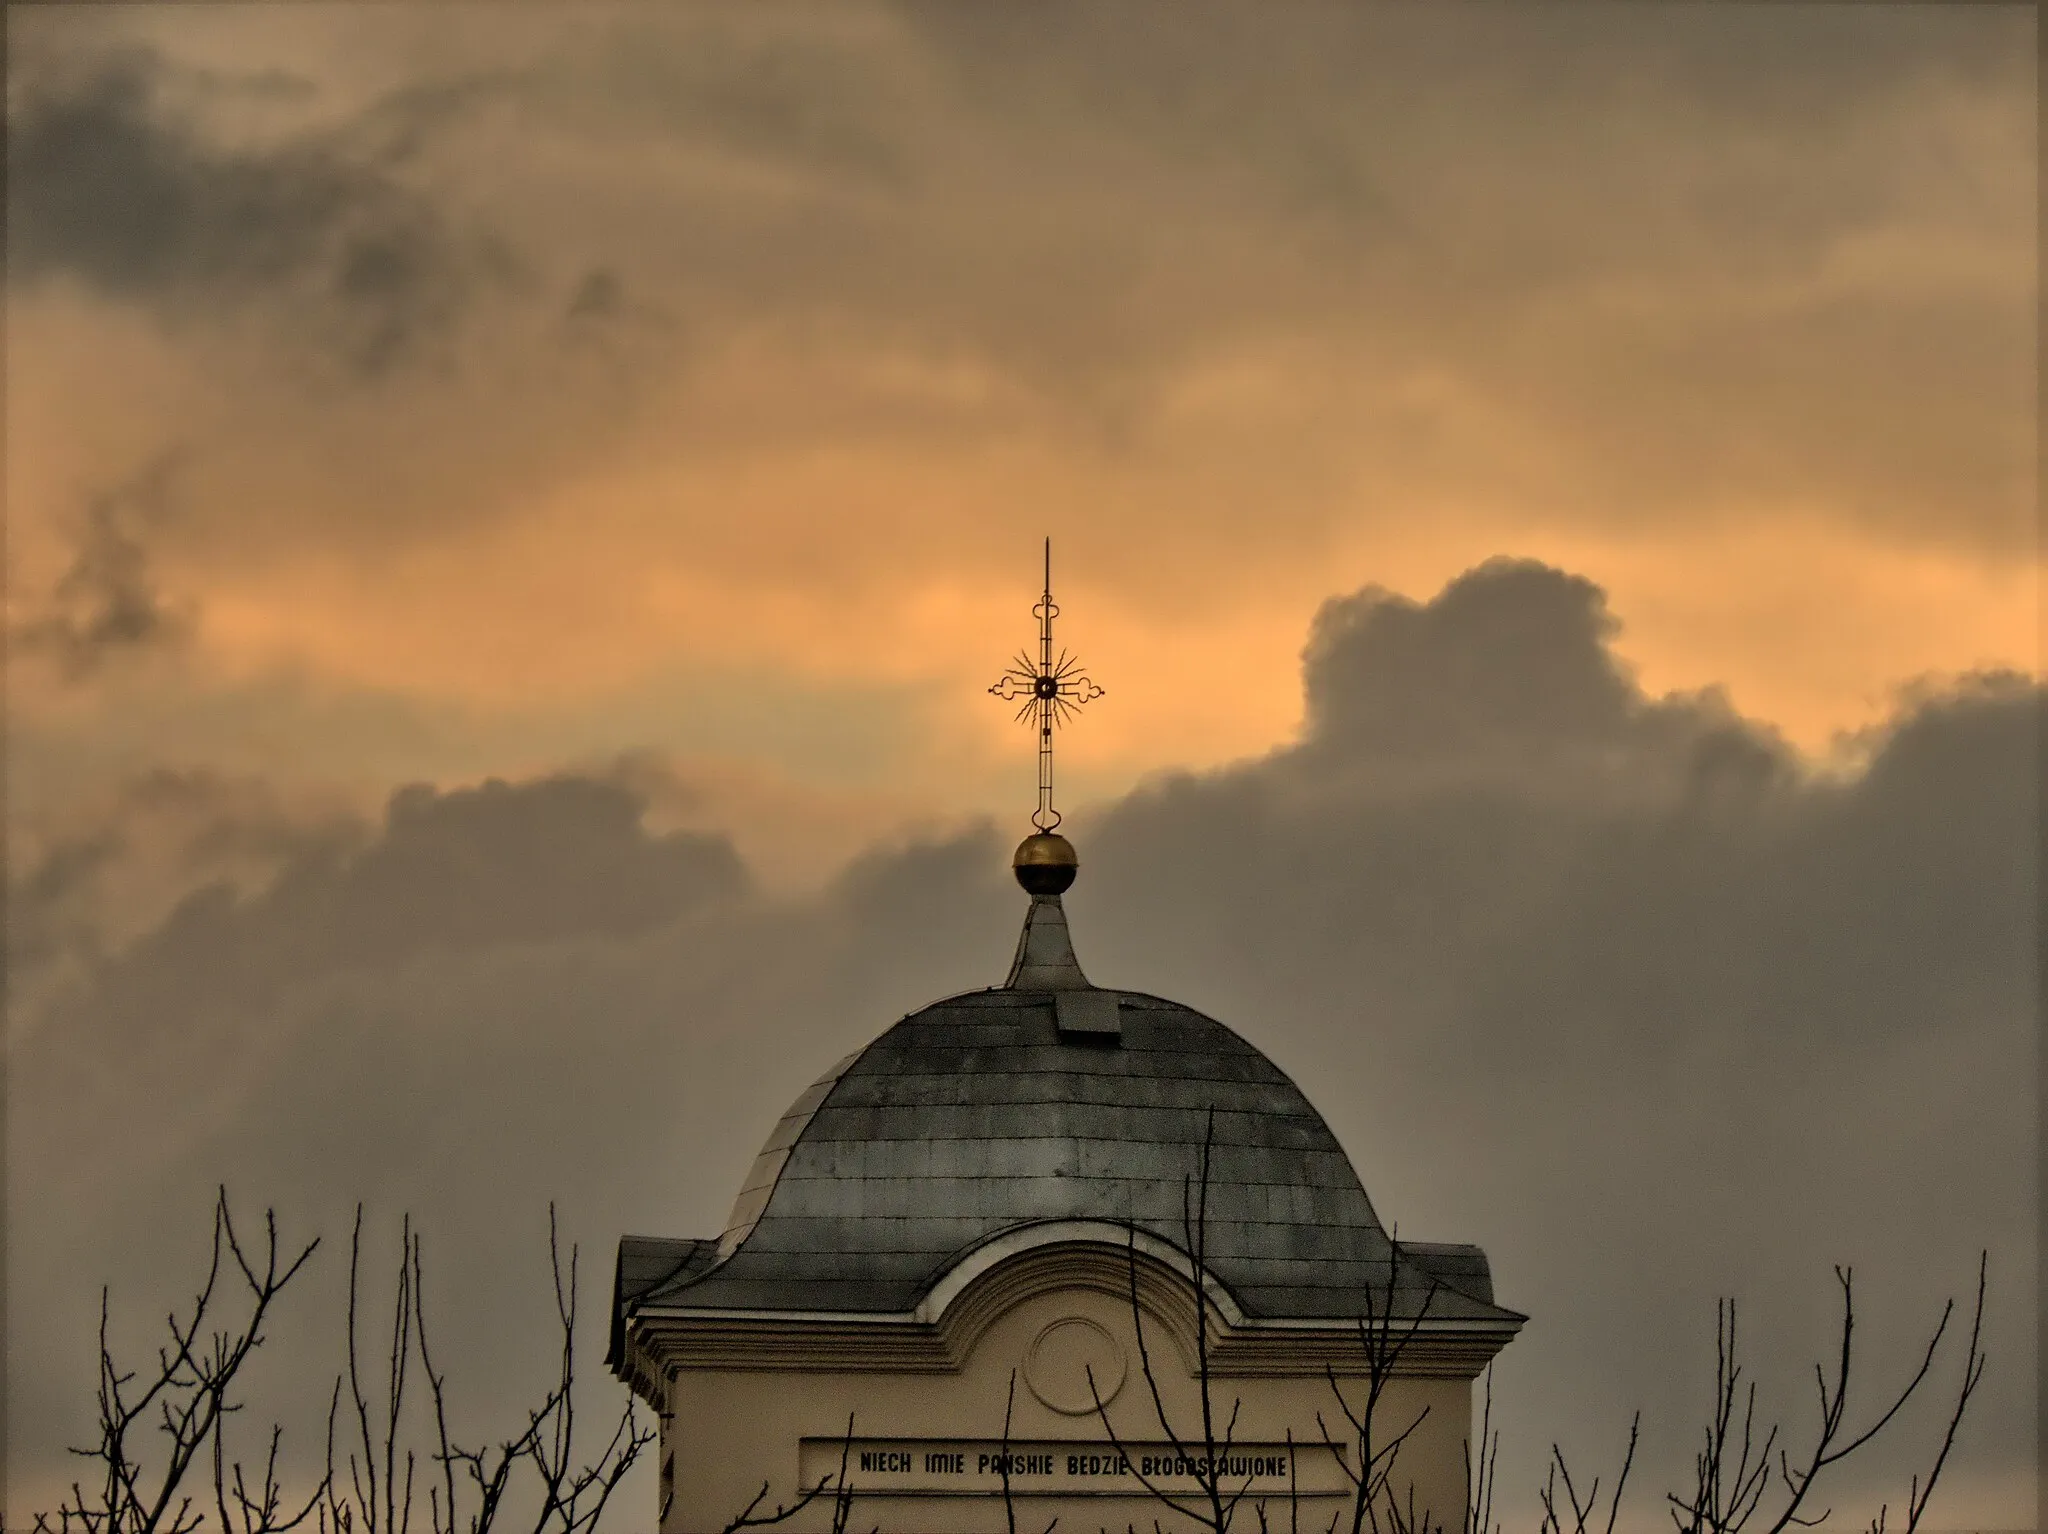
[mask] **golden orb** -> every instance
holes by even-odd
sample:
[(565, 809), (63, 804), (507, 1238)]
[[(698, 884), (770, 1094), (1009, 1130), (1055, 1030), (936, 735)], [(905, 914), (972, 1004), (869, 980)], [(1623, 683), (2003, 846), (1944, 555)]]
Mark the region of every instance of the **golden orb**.
[(1065, 838), (1053, 832), (1038, 832), (1025, 838), (1019, 845), (1013, 858), (1013, 872), (1019, 884), (1032, 895), (1055, 895), (1063, 892), (1073, 884), (1078, 870), (1078, 859), (1072, 844)]

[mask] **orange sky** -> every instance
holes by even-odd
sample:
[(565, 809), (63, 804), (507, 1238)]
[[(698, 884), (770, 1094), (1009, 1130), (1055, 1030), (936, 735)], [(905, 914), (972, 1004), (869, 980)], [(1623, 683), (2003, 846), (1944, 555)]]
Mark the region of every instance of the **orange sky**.
[[(1247, 5), (1238, 0), (706, 0), (689, 6), (33, 5), (9, 9), (5, 382), (12, 1016), (61, 1085), (24, 1092), (58, 1131), (26, 1136), (16, 1189), (62, 1239), (25, 1241), (47, 1313), (22, 1309), (46, 1385), (88, 1250), (149, 1252), (173, 1215), (160, 1175), (211, 1189), (220, 1143), (247, 1166), (451, 1200), (534, 1194), (497, 1134), (576, 1186), (589, 1219), (642, 1230), (641, 1209), (718, 1208), (763, 1126), (869, 1011), (982, 981), (959, 936), (999, 923), (824, 883), (861, 854), (993, 816), (1020, 835), (1032, 805), (1032, 739), (984, 689), (1032, 636), (1042, 538), (1053, 539), (1061, 639), (1108, 690), (1060, 740), (1060, 804), (1086, 812), (1151, 776), (1253, 756), (1300, 728), (1302, 651), (1323, 604), (1376, 585), (1420, 601), (1500, 555), (1542, 560), (1598, 585), (1648, 696), (1710, 688), (1818, 765), (1852, 769), (1906, 688), (1977, 669), (2040, 673), (2036, 10), (2006, 5)], [(2016, 688), (1960, 689), (1894, 756), (1909, 785), (1870, 777), (1640, 837), (1569, 802), (1495, 828), (1442, 792), (1422, 805), (1414, 882), (1352, 850), (1378, 846), (1410, 799), (1278, 818), (1292, 842), (1256, 879), (1187, 899), (1239, 783), (1281, 781), (1315, 752), (1127, 816), (1152, 886), (1126, 907), (1123, 954), (1260, 1028), (1356, 1148), (1388, 1210), (1500, 1201), (1469, 1229), (1536, 1273), (1542, 1390), (1607, 1371), (1676, 1388), (1636, 1337), (1679, 1338), (1667, 1306), (1751, 1255), (1922, 1270), (2024, 1220)], [(1404, 669), (1324, 671), (1318, 709), (1357, 756), (1417, 718), (1436, 692), (1498, 681), (1479, 633)], [(1511, 681), (1477, 696), (1527, 720), (1616, 697), (1586, 637), (1585, 587), (1522, 570), (1493, 591), (1502, 625), (1544, 621), (1499, 594), (1536, 589), (1570, 665), (1502, 666)], [(407, 925), (341, 848), (395, 847), (473, 949), (395, 930), (388, 945), (346, 950), (324, 896), (342, 890), (379, 932)], [(1993, 1365), (2003, 1447), (1956, 1490), (1956, 1525), (2016, 1526), (2024, 1384)], [(633, 928), (573, 908), (684, 856), (718, 874), (701, 926), (652, 897)], [(180, 1134), (99, 1136), (82, 1173), (58, 1119), (93, 1078), (147, 1099)], [(1716, 772), (1778, 786), (1779, 758), (1706, 710), (1668, 710)], [(421, 824), (367, 827), (401, 785), (512, 779), (519, 790), (413, 799)], [(564, 1096), (564, 1061), (592, 1064), (604, 1112), (540, 1135)], [(447, 1059), (453, 1094), (389, 1092), (387, 1060)], [(612, 838), (558, 885), (563, 843), (597, 813)], [(1533, 763), (1581, 788), (1604, 735)], [(937, 899), (979, 901), (999, 880), (918, 872)], [(1769, 1120), (1739, 1159), (1715, 1159), (1714, 1135)], [(1449, 755), (1388, 760), (1436, 791)], [(723, 847), (641, 829), (729, 833), (752, 884)], [(1514, 1164), (1517, 1179), (1474, 1176), (1463, 1156)]]
[[(243, 10), (13, 12), (20, 258), (10, 295), (9, 492), (17, 631), (84, 633), (141, 590), (147, 635), (15, 645), (18, 813), (32, 822), (152, 765), (211, 766), (357, 794), (655, 752), (714, 782), (696, 813), (730, 819), (778, 869), (813, 875), (879, 825), (1025, 804), (1029, 741), (981, 690), (1030, 630), (1039, 538), (1054, 537), (1066, 637), (1111, 690), (1061, 748), (1074, 795), (1269, 749), (1297, 725), (1299, 651), (1319, 603), (1373, 582), (1421, 599), (1491, 554), (1539, 557), (1600, 583), (1646, 690), (1714, 687), (1812, 752), (1884, 716), (1896, 686), (1928, 673), (2036, 665), (2039, 633), (2032, 468), (2033, 100), (2020, 13), (1666, 11), (1595, 28), (1579, 13), (1432, 21), (1404, 12), (1310, 19), (1247, 50), (1226, 19), (1192, 29), (1171, 68), (1114, 23), (1022, 34), (917, 10), (525, 14), (485, 35), (461, 16), (313, 7), (258, 18)], [(126, 227), (119, 207), (170, 208), (160, 229)]]

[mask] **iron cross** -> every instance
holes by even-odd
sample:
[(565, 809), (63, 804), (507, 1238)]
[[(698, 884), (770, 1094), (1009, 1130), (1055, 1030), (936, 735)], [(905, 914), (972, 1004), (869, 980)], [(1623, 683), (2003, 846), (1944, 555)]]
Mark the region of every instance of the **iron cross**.
[(1032, 609), (1040, 624), (1037, 664), (1023, 650), (988, 692), (1005, 701), (1023, 700), (1016, 720), (1035, 724), (1038, 736), (1038, 803), (1031, 822), (1040, 833), (1056, 829), (1062, 816), (1053, 806), (1053, 731), (1084, 705), (1104, 695), (1104, 689), (1082, 672), (1079, 660), (1062, 648), (1055, 659), (1053, 644), (1053, 622), (1059, 611), (1050, 591), (1050, 538), (1045, 545), (1045, 586), (1040, 602)]

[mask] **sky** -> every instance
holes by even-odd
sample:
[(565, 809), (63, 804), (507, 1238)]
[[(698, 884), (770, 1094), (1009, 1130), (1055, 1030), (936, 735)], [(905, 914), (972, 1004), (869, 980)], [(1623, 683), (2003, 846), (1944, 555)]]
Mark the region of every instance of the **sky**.
[[(1804, 1368), (1828, 1349), (1834, 1263), (1855, 1262), (1878, 1379), (1990, 1249), (1992, 1367), (1932, 1519), (1943, 1527), (2032, 1525), (2038, 642), (2035, 15), (2021, 6), (1228, 6), (1132, 0), (1019, 7), (48, 6), (8, 10), (7, 374), (10, 1516), (43, 1505), (89, 1417), (93, 1302), (103, 1281), (137, 1344), (198, 1259), (212, 1187), (335, 1242), (359, 1199), (390, 1240), (405, 1209), (430, 1233), (480, 1413), (521, 1367), (502, 1335), (546, 1319), (545, 1206), (557, 1202), (602, 1291), (618, 1233), (713, 1234), (762, 1136), (819, 1069), (925, 1000), (999, 979), (1022, 907), (1004, 866), (1032, 806), (1031, 738), (985, 690), (1032, 631), (1042, 540), (1051, 537), (1061, 634), (1108, 691), (1059, 740), (1060, 799), (1085, 867), (1069, 905), (1090, 974), (1212, 1010), (1302, 1082), (1404, 1234), (1484, 1244), (1503, 1300), (1534, 1318), (1495, 1376), (1520, 1523), (1551, 1440), (1612, 1459), (1641, 1405), (1648, 1475), (1676, 1486), (1711, 1375), (1714, 1296), (1742, 1295), (1766, 1383), (1805, 1432)], [(1896, 1500), (1917, 1460), (1903, 1442), (1844, 1494)]]

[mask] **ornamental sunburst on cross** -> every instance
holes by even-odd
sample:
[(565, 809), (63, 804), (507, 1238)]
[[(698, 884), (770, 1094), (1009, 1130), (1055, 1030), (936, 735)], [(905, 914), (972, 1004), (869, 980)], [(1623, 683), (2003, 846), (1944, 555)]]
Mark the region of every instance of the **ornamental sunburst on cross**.
[(1033, 612), (1039, 620), (1039, 655), (1035, 665), (1024, 650), (988, 691), (1004, 701), (1023, 700), (1015, 718), (1020, 722), (1035, 724), (1038, 738), (1038, 803), (1031, 822), (1039, 832), (1051, 832), (1063, 818), (1053, 806), (1053, 731), (1083, 706), (1106, 692), (1083, 672), (1078, 659), (1062, 649), (1055, 658), (1053, 647), (1053, 621), (1059, 612), (1050, 592), (1050, 539), (1045, 546), (1045, 589)]

